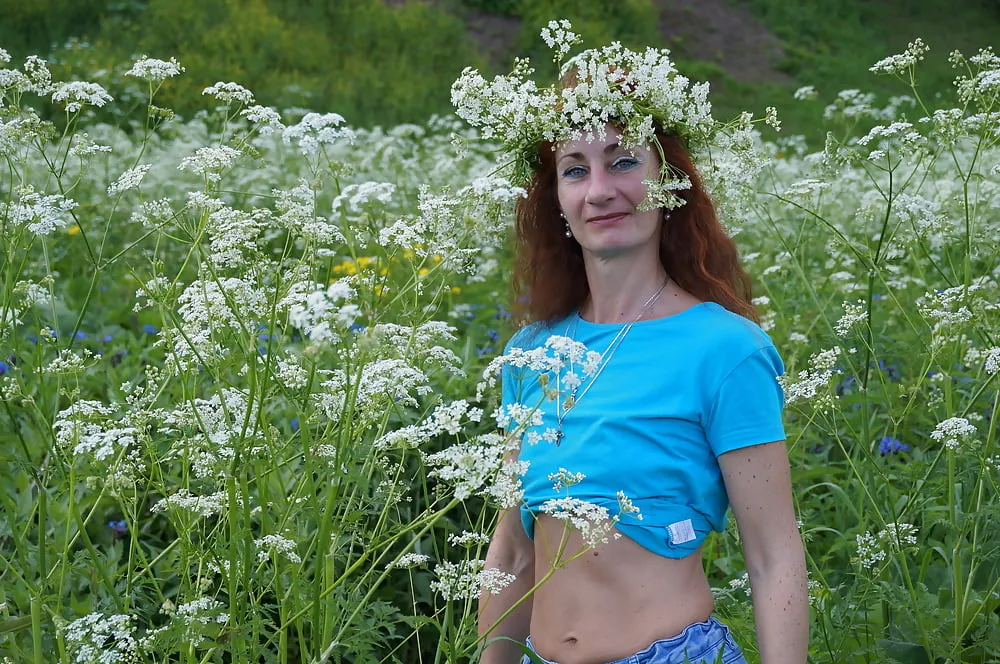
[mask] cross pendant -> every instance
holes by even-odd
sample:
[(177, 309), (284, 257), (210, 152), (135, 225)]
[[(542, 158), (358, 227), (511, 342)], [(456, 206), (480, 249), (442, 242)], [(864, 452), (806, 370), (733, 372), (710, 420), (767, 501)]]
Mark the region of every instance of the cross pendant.
[(556, 435), (555, 445), (558, 446), (560, 445), (561, 441), (564, 437), (564, 434), (560, 426), (557, 430), (555, 437)]

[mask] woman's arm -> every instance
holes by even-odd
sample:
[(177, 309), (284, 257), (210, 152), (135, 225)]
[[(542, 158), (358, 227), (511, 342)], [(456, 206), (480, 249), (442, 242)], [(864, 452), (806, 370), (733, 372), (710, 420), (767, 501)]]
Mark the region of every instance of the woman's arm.
[[(505, 588), (497, 596), (484, 591), (479, 600), (479, 636), (485, 636), (487, 641), (501, 636), (510, 638), (523, 643), (529, 633), (532, 604), (530, 595), (502, 620), (503, 614), (528, 593), (534, 585), (534, 549), (532, 540), (528, 538), (521, 525), (519, 512), (516, 508), (503, 511), (486, 554), (485, 567), (499, 569), (515, 576), (515, 581)], [(515, 664), (520, 661), (521, 652), (514, 643), (506, 640), (496, 640), (485, 649), (479, 664)]]
[(789, 464), (784, 440), (732, 450), (718, 457), (732, 508), (740, 531), (748, 574), (751, 584), (756, 628), (762, 664), (805, 664), (807, 657), (809, 625), (807, 584), (804, 551), (793, 508)]

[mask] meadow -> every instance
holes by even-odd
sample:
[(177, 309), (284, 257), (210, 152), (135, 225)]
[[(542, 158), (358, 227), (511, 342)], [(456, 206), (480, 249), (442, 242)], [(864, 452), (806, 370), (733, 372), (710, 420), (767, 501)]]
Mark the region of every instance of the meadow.
[[(509, 440), (497, 433), (495, 359), (517, 324), (508, 312), (511, 207), (521, 193), (496, 175), (492, 146), (451, 116), (385, 128), (360, 128), (338, 114), (267, 108), (239, 83), (217, 83), (187, 102), (203, 109), (182, 121), (158, 97), (184, 78), (183, 62), (142, 59), (104, 84), (55, 79), (43, 59), (13, 62), (0, 50), (0, 397), (0, 662), (74, 662), (467, 662), (476, 660), (475, 597), (507, 580), (482, 564), (497, 507), (510, 497), (511, 468), (502, 461)], [(800, 136), (758, 135), (764, 172), (725, 218), (752, 276), (763, 323), (785, 358), (786, 425), (798, 513), (809, 556), (813, 662), (994, 662), (1000, 660), (1000, 454), (994, 417), (1000, 368), (998, 256), (1000, 217), (1000, 59), (990, 51), (951, 56), (956, 84), (928, 95), (918, 84), (924, 48), (918, 42), (875, 68), (911, 90), (884, 103), (858, 89), (817, 100), (813, 89), (795, 94), (830, 131), (818, 152)], [(755, 662), (749, 587), (734, 527), (708, 541), (706, 563), (721, 614)]]

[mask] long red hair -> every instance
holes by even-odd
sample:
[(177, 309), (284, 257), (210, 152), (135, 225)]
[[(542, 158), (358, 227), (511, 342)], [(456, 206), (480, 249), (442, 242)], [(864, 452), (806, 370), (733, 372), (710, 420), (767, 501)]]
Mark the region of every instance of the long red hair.
[[(552, 143), (544, 143), (538, 146), (538, 165), (525, 198), (517, 202), (515, 222), (516, 239), (514, 280), (515, 312), (529, 322), (558, 320), (581, 306), (589, 294), (581, 248), (575, 240), (566, 237), (557, 199), (555, 158)], [(691, 188), (675, 192), (686, 203), (673, 211), (661, 227), (659, 256), (667, 274), (682, 288), (701, 300), (714, 302), (755, 322), (760, 322), (752, 301), (750, 279), (739, 263), (737, 248), (717, 218), (712, 200), (705, 190), (691, 157), (678, 137), (657, 133), (656, 137), (663, 150), (662, 157), (677, 171), (685, 173), (691, 181)]]

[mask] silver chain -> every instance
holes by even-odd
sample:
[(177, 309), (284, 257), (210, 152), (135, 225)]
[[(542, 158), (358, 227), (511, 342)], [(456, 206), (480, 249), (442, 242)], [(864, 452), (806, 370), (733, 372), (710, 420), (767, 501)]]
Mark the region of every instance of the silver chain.
[[(632, 327), (637, 322), (648, 312), (664, 290), (669, 282), (669, 276), (661, 286), (647, 300), (642, 306), (635, 318), (624, 326), (614, 337), (606, 350), (598, 369), (580, 395), (576, 396), (576, 389), (566, 398), (565, 403), (557, 397), (557, 422), (556, 445), (559, 445), (564, 435), (562, 430), (564, 421), (569, 412), (580, 402), (599, 377), (610, 361)], [(575, 333), (580, 318), (578, 312), (573, 322), (573, 330), (571, 335), (568, 324), (565, 336), (569, 337), (575, 341)], [(557, 392), (561, 389), (557, 386)]]

